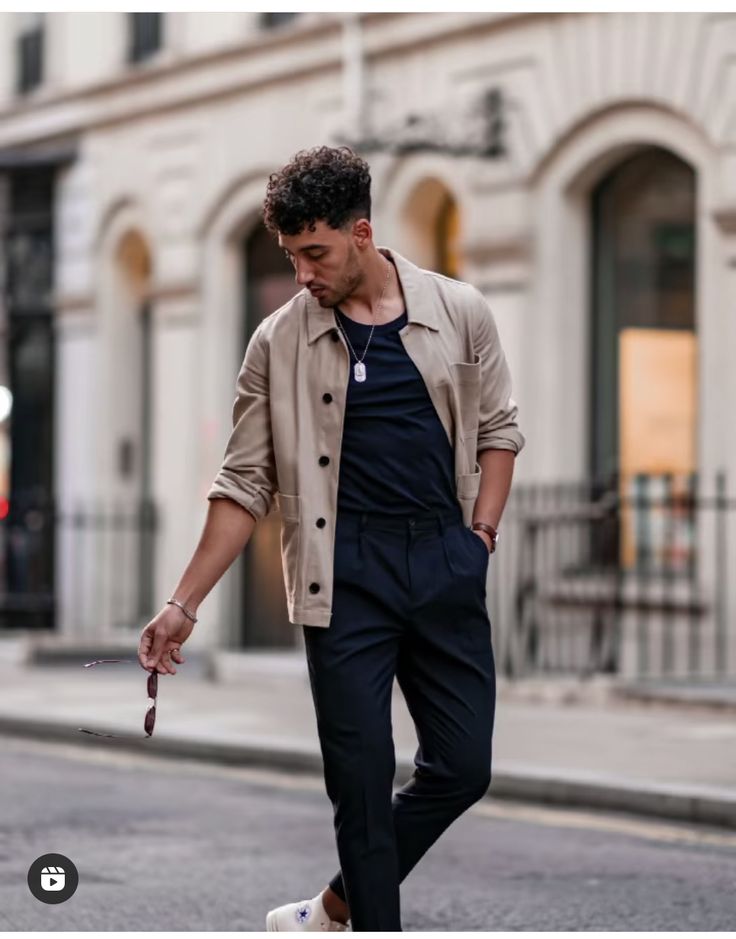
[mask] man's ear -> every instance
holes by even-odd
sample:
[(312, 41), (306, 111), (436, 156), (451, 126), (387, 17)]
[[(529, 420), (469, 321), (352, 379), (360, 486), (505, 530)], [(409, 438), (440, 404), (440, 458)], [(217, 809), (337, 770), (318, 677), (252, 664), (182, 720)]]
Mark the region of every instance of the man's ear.
[(352, 235), (357, 248), (363, 249), (371, 243), (372, 239), (372, 228), (370, 222), (364, 218), (360, 218), (353, 223), (352, 230)]

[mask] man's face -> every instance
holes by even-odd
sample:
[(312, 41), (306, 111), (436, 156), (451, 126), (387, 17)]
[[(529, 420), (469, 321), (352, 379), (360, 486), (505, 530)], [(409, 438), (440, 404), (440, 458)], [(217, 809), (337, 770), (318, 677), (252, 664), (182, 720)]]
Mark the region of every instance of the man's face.
[(321, 306), (326, 308), (338, 305), (355, 290), (362, 280), (361, 254), (359, 247), (365, 240), (363, 229), (368, 224), (366, 220), (360, 220), (341, 230), (334, 229), (322, 221), (317, 221), (313, 232), (306, 228), (297, 235), (278, 234), (278, 242), (295, 268), (296, 282), (301, 286), (307, 287)]

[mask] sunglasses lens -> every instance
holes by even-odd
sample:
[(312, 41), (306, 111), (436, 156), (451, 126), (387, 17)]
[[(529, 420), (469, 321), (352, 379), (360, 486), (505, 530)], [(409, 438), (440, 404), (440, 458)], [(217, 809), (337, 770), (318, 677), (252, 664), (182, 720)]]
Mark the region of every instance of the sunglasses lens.
[(145, 733), (150, 736), (152, 734), (155, 723), (156, 713), (156, 709), (154, 705), (147, 711), (144, 724)]
[(158, 672), (154, 671), (149, 675), (147, 687), (148, 691), (148, 696), (152, 698), (156, 698), (157, 693), (158, 681)]

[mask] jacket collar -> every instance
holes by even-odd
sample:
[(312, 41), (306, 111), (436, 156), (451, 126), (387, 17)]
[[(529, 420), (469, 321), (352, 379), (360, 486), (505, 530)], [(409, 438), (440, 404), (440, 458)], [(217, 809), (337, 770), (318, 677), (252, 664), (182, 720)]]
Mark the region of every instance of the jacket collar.
[[(428, 273), (393, 250), (383, 246), (376, 246), (380, 252), (394, 261), (399, 279), (405, 298), (408, 322), (425, 325), (435, 330), (439, 329), (436, 308), (437, 300), (428, 286)], [(336, 328), (333, 308), (323, 308), (305, 287), (301, 292), (305, 299), (307, 314), (307, 335), (309, 344), (331, 329)]]

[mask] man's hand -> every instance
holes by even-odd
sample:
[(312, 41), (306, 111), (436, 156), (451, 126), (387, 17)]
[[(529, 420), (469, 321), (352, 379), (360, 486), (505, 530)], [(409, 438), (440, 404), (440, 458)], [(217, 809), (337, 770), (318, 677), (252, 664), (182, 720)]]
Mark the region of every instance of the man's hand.
[(492, 540), (491, 535), (481, 529), (475, 530), (471, 529), (472, 533), (478, 536), (485, 542), (488, 552), (491, 553), (492, 545)]
[(142, 667), (147, 670), (156, 670), (161, 673), (177, 674), (173, 662), (181, 664), (186, 661), (179, 649), (192, 632), (194, 624), (179, 607), (167, 603), (164, 608), (149, 622), (142, 632), (138, 649), (138, 658)]

